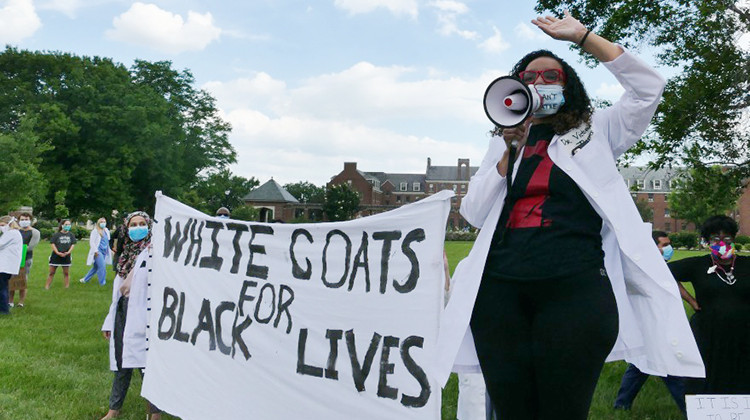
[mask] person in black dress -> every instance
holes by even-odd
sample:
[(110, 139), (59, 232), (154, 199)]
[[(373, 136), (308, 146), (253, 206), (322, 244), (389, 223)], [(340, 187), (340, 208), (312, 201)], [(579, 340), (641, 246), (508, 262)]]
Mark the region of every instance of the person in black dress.
[(695, 297), (686, 292), (682, 296), (696, 311), (689, 321), (706, 368), (706, 379), (688, 378), (686, 384), (686, 394), (750, 394), (750, 257), (736, 255), (734, 240), (739, 228), (734, 220), (726, 216), (713, 216), (705, 221), (701, 230), (701, 236), (709, 245), (711, 254), (688, 258), (668, 264), (676, 280), (693, 284)]
[(64, 287), (69, 288), (69, 271), (72, 260), (71, 255), (75, 246), (76, 240), (75, 236), (71, 232), (71, 221), (66, 219), (61, 221), (57, 232), (49, 240), (52, 248), (52, 252), (49, 259), (49, 274), (44, 288), (49, 290), (58, 267), (62, 267), (63, 273)]

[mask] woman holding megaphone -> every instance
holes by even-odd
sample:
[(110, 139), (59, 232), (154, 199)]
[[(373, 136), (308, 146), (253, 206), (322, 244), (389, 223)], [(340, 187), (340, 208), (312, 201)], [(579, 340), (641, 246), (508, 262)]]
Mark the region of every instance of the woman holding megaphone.
[[(496, 127), (488, 151), (463, 200), (460, 213), (481, 232), (471, 252), (455, 271), (456, 284), (471, 290), (454, 294), (445, 315), (469, 318), (473, 342), (493, 402), (501, 419), (586, 419), (597, 381), (605, 360), (624, 359), (652, 374), (703, 377), (703, 365), (685, 316), (677, 286), (651, 238), (651, 226), (643, 223), (616, 166), (616, 158), (640, 140), (657, 108), (666, 81), (658, 73), (622, 47), (594, 34), (566, 12), (562, 20), (551, 16), (536, 18), (533, 23), (552, 38), (575, 43), (598, 60), (618, 79), (625, 91), (619, 101), (607, 109), (595, 110), (577, 73), (563, 60), (545, 49), (528, 54), (515, 65), (511, 73), (530, 90), (527, 99), (532, 105), (537, 94), (540, 104), (517, 122)], [(524, 89), (511, 89), (500, 97), (507, 109), (514, 110), (515, 93)], [(473, 312), (463, 309), (473, 301)]]

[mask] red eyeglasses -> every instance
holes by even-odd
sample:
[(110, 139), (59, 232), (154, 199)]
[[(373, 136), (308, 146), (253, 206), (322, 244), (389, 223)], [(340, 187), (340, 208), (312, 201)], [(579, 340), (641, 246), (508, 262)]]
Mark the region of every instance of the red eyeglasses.
[(524, 83), (531, 84), (535, 82), (540, 75), (543, 81), (549, 83), (553, 83), (561, 81), (564, 83), (567, 81), (565, 75), (561, 69), (546, 69), (537, 71), (535, 70), (531, 70), (521, 71), (519, 75), (520, 78)]

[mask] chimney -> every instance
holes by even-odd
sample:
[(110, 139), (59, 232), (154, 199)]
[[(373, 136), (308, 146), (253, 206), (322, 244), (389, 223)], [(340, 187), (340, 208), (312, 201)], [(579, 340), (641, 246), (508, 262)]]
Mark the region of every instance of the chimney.
[(344, 165), (344, 172), (356, 172), (357, 168), (357, 163), (355, 162), (345, 162)]
[(428, 172), (431, 167), (431, 158), (429, 157), (427, 157), (427, 170)]
[(459, 180), (470, 180), (470, 160), (465, 158), (459, 158), (457, 164), (457, 176)]

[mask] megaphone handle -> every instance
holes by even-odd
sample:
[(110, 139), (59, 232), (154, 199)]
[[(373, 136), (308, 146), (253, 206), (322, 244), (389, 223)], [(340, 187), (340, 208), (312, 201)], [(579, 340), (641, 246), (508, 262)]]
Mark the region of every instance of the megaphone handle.
[(507, 173), (506, 172), (507, 188), (507, 194), (509, 194), (512, 183), (514, 164), (516, 157), (518, 142), (517, 140), (512, 140), (509, 151)]

